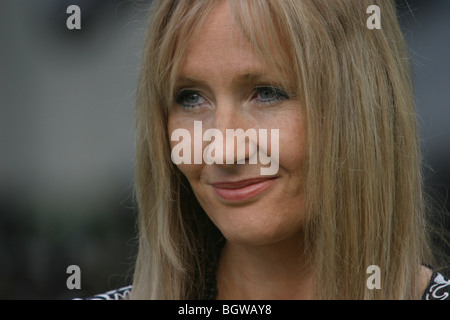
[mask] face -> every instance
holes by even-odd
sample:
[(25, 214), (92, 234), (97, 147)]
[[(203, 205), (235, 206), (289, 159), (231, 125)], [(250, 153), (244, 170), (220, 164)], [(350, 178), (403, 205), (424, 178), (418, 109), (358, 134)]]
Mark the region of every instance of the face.
[[(286, 77), (268, 68), (266, 63), (257, 56), (237, 25), (233, 23), (232, 13), (227, 1), (222, 1), (209, 15), (197, 36), (191, 41), (175, 87), (175, 101), (169, 112), (169, 134), (173, 151), (183, 145), (187, 147), (179, 154), (192, 160), (177, 164), (178, 168), (187, 178), (200, 204), (228, 241), (249, 245), (259, 245), (273, 243), (299, 236), (304, 224), (304, 195), (303, 191), (304, 137), (300, 104), (291, 87), (286, 87), (285, 81)], [(251, 129), (259, 133), (261, 129), (267, 133), (267, 139), (259, 135), (256, 140), (248, 139), (244, 154), (238, 154), (238, 146), (227, 148), (230, 144), (226, 134), (227, 129), (247, 131)], [(270, 175), (262, 175), (262, 169), (270, 165), (259, 160), (256, 164), (249, 161), (254, 154), (250, 145), (261, 151), (274, 155), (278, 148), (278, 157), (272, 157), (272, 170)], [(219, 143), (219, 134), (209, 140), (202, 135), (212, 129), (223, 134), (223, 143)], [(174, 141), (172, 134), (180, 130), (190, 136)], [(216, 162), (208, 164), (205, 154), (214, 155)], [(233, 163), (227, 163), (227, 157), (234, 159)], [(244, 158), (245, 164), (236, 163)], [(274, 129), (279, 129), (277, 139)], [(200, 155), (200, 159), (194, 160), (195, 155)], [(210, 147), (215, 144), (213, 153)], [(222, 164), (218, 160), (223, 157)]]

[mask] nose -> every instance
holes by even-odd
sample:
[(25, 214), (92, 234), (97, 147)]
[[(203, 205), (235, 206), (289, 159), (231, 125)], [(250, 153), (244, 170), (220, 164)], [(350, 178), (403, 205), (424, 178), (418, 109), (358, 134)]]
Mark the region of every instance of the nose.
[[(229, 167), (238, 164), (246, 164), (244, 163), (256, 164), (257, 158), (257, 130), (251, 127), (251, 123), (246, 115), (237, 107), (229, 103), (217, 106), (214, 116), (213, 126), (216, 131), (205, 132), (206, 136), (212, 134), (215, 136), (213, 141), (205, 148), (204, 153), (206, 156), (206, 162), (214, 163), (220, 166)], [(222, 141), (217, 139), (217, 135), (222, 136)]]

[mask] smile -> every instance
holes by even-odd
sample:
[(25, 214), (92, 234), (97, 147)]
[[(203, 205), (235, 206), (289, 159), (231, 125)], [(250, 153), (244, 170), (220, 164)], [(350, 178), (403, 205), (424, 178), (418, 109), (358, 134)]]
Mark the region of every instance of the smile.
[(214, 190), (219, 197), (226, 201), (233, 202), (248, 200), (256, 196), (261, 193), (268, 188), (275, 182), (276, 178), (255, 178), (253, 179), (249, 179), (232, 182), (221, 182), (211, 183)]

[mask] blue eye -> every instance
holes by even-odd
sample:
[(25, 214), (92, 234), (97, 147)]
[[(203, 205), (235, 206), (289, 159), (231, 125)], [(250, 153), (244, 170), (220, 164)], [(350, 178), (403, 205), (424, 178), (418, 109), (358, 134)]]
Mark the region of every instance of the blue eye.
[(287, 99), (289, 99), (289, 95), (285, 92), (282, 90), (275, 87), (268, 86), (266, 87), (260, 87), (256, 88), (255, 92), (254, 97), (257, 101), (257, 103), (272, 103), (280, 101)]
[(192, 108), (198, 107), (207, 102), (207, 100), (200, 95), (197, 91), (189, 90), (184, 90), (180, 92), (175, 96), (175, 102), (182, 106), (182, 107), (187, 109)]

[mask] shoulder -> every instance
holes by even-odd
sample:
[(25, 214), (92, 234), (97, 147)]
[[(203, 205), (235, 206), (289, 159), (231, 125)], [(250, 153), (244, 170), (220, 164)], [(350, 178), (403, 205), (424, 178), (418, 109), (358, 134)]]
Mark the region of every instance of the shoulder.
[(422, 297), (422, 300), (450, 300), (450, 279), (446, 278), (445, 276), (438, 272), (434, 271), (431, 277), (431, 279)]
[(98, 294), (87, 298), (83, 298), (75, 299), (73, 300), (125, 300), (129, 299), (131, 292), (132, 287), (131, 285), (129, 286), (121, 287), (121, 288), (108, 291), (104, 293)]

